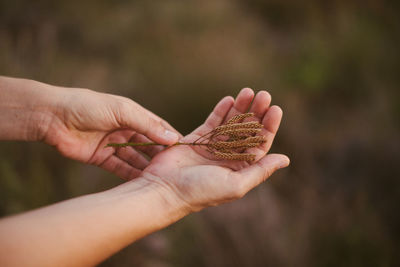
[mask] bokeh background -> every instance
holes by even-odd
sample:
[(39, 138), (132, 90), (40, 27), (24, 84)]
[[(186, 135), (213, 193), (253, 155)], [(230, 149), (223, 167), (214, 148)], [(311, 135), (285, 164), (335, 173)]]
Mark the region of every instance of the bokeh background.
[[(290, 155), (292, 162), (289, 168), (276, 174), (241, 200), (194, 214), (167, 228), (136, 242), (99, 266), (400, 266), (400, 167), (400, 2), (379, 0), (286, 1), (272, 0), (163, 0), (141, 1), (117, 0), (54, 1), (48, 0), (0, 0), (0, 71), (2, 75), (28, 78), (63, 86), (80, 87), (127, 96), (163, 117), (185, 135), (202, 123), (216, 102), (225, 95), (236, 95), (241, 88), (267, 89), (272, 95), (274, 102), (284, 109), (284, 120), (272, 150)], [(4, 216), (28, 210), (73, 197), (103, 190), (121, 183), (118, 178), (99, 169), (62, 158), (54, 149), (38, 143), (0, 142), (0, 215)]]

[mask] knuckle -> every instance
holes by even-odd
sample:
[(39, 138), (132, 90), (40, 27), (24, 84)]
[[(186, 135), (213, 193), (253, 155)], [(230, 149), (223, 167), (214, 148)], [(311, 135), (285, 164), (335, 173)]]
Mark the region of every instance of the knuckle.
[(113, 109), (114, 110), (114, 114), (117, 120), (121, 126), (128, 126), (128, 123), (127, 114), (132, 114), (132, 108), (129, 102), (124, 99), (120, 99), (116, 101), (115, 101)]
[(162, 125), (155, 120), (154, 119), (147, 116), (142, 116), (142, 124), (140, 128), (143, 128), (140, 130), (142, 130), (141, 132), (146, 135), (152, 132), (157, 131), (160, 127)]
[(125, 98), (122, 98), (117, 101), (117, 104), (122, 112), (130, 114), (129, 113), (136, 111), (134, 109), (133, 101), (129, 99)]
[(149, 117), (147, 117), (148, 123), (148, 124), (152, 129), (150, 130), (156, 130), (156, 131), (160, 130), (164, 128), (161, 123), (161, 122), (153, 118)]

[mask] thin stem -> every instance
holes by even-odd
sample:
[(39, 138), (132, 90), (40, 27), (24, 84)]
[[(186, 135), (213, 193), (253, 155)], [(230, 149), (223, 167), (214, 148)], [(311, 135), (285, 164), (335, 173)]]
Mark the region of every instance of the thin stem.
[[(119, 147), (136, 146), (154, 146), (159, 145), (167, 147), (169, 146), (157, 143), (152, 142), (138, 143), (133, 143), (127, 142), (129, 143), (110, 143), (105, 146), (108, 147)], [(190, 143), (182, 142), (178, 142), (170, 146), (183, 145), (204, 145), (206, 144), (198, 143), (194, 143), (196, 142)]]
[(201, 136), (192, 143), (196, 143), (202, 139), (203, 139), (210, 134), (211, 134), (215, 131), (213, 130)]
[[(110, 143), (105, 146), (108, 147), (118, 147), (135, 146), (148, 146), (159, 145), (163, 145), (161, 144), (151, 142), (141, 143), (133, 143), (127, 142), (129, 143)], [(165, 146), (164, 144), (163, 146)]]

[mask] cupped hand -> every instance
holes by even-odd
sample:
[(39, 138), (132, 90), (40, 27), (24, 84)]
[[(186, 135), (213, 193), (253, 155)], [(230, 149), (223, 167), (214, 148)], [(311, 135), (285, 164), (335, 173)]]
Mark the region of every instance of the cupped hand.
[(65, 89), (54, 114), (55, 114), (45, 134), (44, 141), (53, 146), (63, 155), (72, 159), (99, 166), (125, 179), (132, 179), (138, 176), (149, 163), (148, 157), (152, 157), (161, 151), (164, 147), (149, 147), (139, 148), (140, 152), (130, 147), (118, 148), (105, 147), (107, 143), (144, 142), (152, 141), (162, 144), (169, 145), (177, 142), (180, 134), (166, 122), (130, 99), (118, 96), (96, 92), (85, 89)]
[(181, 140), (183, 142), (192, 142), (201, 136), (209, 132), (214, 128), (222, 124), (235, 115), (249, 111), (254, 113), (256, 117), (249, 119), (259, 121), (264, 127), (260, 133), (268, 140), (258, 148), (248, 148), (247, 153), (256, 154), (256, 160), (252, 162), (219, 160), (210, 155), (204, 148), (184, 145), (171, 147), (158, 154), (140, 175), (151, 182), (160, 184), (166, 188), (192, 211), (196, 211), (208, 206), (213, 206), (240, 198), (250, 190), (265, 180), (276, 170), (289, 165), (289, 160), (287, 156), (279, 154), (267, 154), (271, 146), (278, 129), (282, 116), (282, 110), (276, 106), (270, 106), (271, 96), (265, 91), (261, 91), (254, 97), (254, 91), (246, 87), (240, 92), (235, 100), (231, 97), (225, 97), (218, 103), (203, 125)]

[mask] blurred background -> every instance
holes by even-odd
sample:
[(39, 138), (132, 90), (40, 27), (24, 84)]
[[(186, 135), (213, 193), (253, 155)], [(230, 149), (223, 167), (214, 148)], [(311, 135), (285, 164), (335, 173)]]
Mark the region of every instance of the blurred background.
[[(57, 85), (85, 88), (127, 96), (163, 117), (185, 135), (202, 123), (218, 100), (225, 95), (236, 95), (242, 87), (269, 90), (274, 102), (284, 109), (284, 118), (272, 151), (288, 154), (293, 162), (288, 169), (280, 171), (241, 200), (193, 214), (173, 225), (132, 244), (99, 266), (388, 266), (400, 266), (400, 173), (399, 169), (400, 151), (400, 1), (369, 0), (296, 1), (260, 0), (205, 0), (201, 1), (161, 0), (144, 1), (114, 0), (59, 1), (43, 0), (0, 0), (0, 75), (29, 78)], [(121, 183), (118, 178), (100, 169), (62, 158), (54, 149), (38, 143), (0, 142), (0, 215), (4, 216), (28, 210), (77, 196), (103, 190)]]

